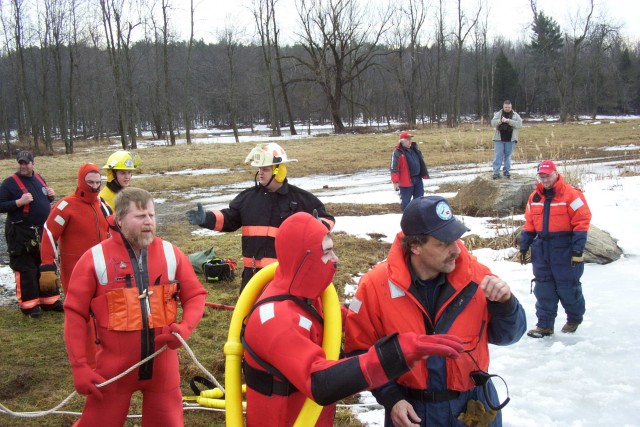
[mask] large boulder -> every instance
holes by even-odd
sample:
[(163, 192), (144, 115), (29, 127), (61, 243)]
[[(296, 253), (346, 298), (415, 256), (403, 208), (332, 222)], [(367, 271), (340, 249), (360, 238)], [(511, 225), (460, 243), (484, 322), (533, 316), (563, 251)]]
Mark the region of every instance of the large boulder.
[(589, 229), (587, 241), (584, 252), (585, 262), (588, 262), (600, 264), (607, 264), (619, 259), (623, 253), (616, 240), (608, 233), (591, 224)]
[[(606, 264), (618, 260), (623, 253), (616, 240), (607, 232), (600, 229), (591, 223), (589, 230), (586, 245), (583, 253), (586, 263)], [(517, 261), (517, 251), (511, 259), (513, 262)], [(516, 233), (517, 235), (516, 241), (519, 241), (520, 228)], [(530, 257), (530, 251), (528, 255)]]
[(535, 188), (536, 182), (535, 177), (513, 174), (510, 179), (503, 178), (494, 180), (490, 174), (479, 176), (459, 190), (456, 196), (450, 199), (450, 203), (455, 213), (473, 216), (496, 216), (500, 217), (515, 214), (523, 214), (525, 209), (528, 198)]

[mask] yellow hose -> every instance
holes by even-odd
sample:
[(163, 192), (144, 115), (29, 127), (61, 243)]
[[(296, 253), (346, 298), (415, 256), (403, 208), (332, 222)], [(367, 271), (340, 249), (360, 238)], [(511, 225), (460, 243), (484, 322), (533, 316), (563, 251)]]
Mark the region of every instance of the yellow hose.
[[(227, 342), (224, 347), (224, 352), (226, 357), (225, 366), (226, 410), (226, 425), (230, 427), (240, 427), (244, 425), (243, 414), (242, 389), (242, 378), (241, 371), (243, 348), (240, 339), (240, 334), (244, 320), (263, 288), (274, 278), (277, 262), (263, 268), (255, 274), (245, 287), (239, 298), (230, 323)], [(330, 284), (322, 294), (324, 318), (323, 348), (328, 360), (338, 360), (342, 334), (342, 320), (339, 300), (334, 285)], [(314, 426), (322, 410), (322, 406), (307, 398), (295, 423), (295, 427)]]

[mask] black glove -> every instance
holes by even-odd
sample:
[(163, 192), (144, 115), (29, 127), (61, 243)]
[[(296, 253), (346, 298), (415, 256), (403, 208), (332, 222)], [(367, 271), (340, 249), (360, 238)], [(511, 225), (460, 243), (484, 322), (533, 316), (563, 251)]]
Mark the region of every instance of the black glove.
[(575, 252), (572, 254), (571, 261), (571, 266), (573, 267), (584, 262), (584, 257), (582, 253)]
[(193, 209), (186, 212), (186, 216), (190, 224), (195, 225), (203, 225), (206, 220), (206, 213), (201, 203), (197, 203), (197, 209)]
[(526, 257), (527, 251), (525, 251), (521, 250), (517, 255), (516, 257), (519, 262), (523, 265), (527, 265), (527, 261)]

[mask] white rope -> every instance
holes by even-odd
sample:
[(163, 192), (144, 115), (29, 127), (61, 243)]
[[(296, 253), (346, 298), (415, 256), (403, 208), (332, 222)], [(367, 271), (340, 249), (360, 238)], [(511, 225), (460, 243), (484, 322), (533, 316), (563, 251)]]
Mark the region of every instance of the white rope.
[(183, 345), (184, 348), (190, 356), (192, 360), (201, 371), (204, 372), (207, 377), (221, 390), (223, 394), (227, 394), (224, 388), (216, 379), (197, 359), (193, 352), (181, 336), (178, 333), (174, 332), (173, 333)]
[[(41, 417), (52, 414), (79, 415), (82, 413), (65, 411), (58, 411), (58, 409), (66, 405), (71, 399), (77, 395), (77, 391), (73, 391), (70, 395), (52, 409), (44, 411), (35, 411), (15, 412), (0, 404), (0, 412), (11, 416), (22, 418), (32, 418)], [(196, 356), (183, 338), (176, 332), (171, 332), (176, 336), (198, 368), (225, 394), (226, 393), (223, 387), (209, 371), (198, 361)], [(167, 349), (165, 345), (149, 356), (133, 365), (129, 368), (121, 373), (99, 384), (95, 387), (101, 388), (125, 376), (141, 365), (147, 362)], [(224, 409), (210, 408), (206, 408), (199, 405), (197, 406), (184, 403), (183, 410), (203, 410), (224, 412)], [(376, 403), (363, 403), (361, 404), (338, 404), (337, 407), (359, 407), (376, 406), (381, 407)], [(141, 418), (140, 414), (131, 414), (126, 418)]]
[[(55, 413), (64, 413), (57, 410), (67, 404), (78, 393), (74, 390), (70, 395), (65, 398), (62, 402), (50, 410), (42, 411), (35, 411), (15, 412), (0, 404), (0, 413), (6, 414), (21, 418), (33, 418), (40, 417)], [(155, 357), (168, 348), (166, 344), (154, 353), (138, 362), (123, 372), (99, 384), (96, 384), (96, 387), (101, 388), (125, 376), (141, 365)], [(179, 340), (194, 362), (216, 386), (220, 388), (224, 394), (224, 389), (211, 373), (205, 369), (203, 365), (198, 361), (195, 355), (186, 342), (177, 332), (172, 332)], [(139, 417), (139, 415), (133, 415), (132, 417)]]

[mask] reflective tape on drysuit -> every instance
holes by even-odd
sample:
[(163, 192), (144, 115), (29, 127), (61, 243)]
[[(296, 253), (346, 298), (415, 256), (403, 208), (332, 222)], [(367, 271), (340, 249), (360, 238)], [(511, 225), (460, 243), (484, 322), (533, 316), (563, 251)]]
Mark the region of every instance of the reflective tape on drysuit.
[[(169, 325), (177, 321), (177, 300), (178, 284), (175, 280), (175, 274), (177, 266), (177, 262), (171, 242), (162, 241), (167, 268), (167, 276), (170, 283), (164, 283), (151, 285), (140, 295), (138, 288), (129, 283), (124, 287), (110, 290), (105, 293), (108, 310), (108, 318), (107, 329), (118, 331), (138, 331), (144, 328), (143, 314), (139, 299), (148, 297), (150, 315), (147, 320), (149, 328), (156, 328)], [(109, 283), (106, 261), (103, 250), (102, 245), (96, 245), (91, 249), (95, 271), (100, 285), (105, 285)]]

